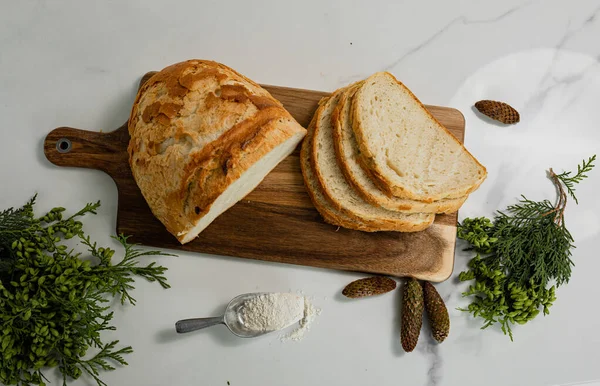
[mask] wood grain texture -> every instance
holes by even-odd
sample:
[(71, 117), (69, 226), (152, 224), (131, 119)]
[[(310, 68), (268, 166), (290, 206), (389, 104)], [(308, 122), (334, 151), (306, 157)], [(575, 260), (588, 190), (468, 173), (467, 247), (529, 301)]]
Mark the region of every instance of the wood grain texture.
[[(126, 124), (114, 131), (106, 133), (86, 131), (67, 127), (56, 128), (46, 136), (43, 150), (49, 161), (59, 166), (79, 167), (103, 170), (112, 177), (118, 188), (117, 232), (132, 236), (130, 241), (157, 247), (232, 256), (334, 269), (358, 271), (396, 276), (411, 276), (432, 281), (443, 281), (452, 274), (456, 231), (456, 214), (437, 216), (434, 225), (425, 231), (416, 233), (387, 232), (367, 233), (338, 228), (324, 223), (312, 204), (305, 189), (301, 174), (298, 150), (278, 165), (253, 192), (220, 216), (192, 242), (181, 245), (152, 214), (134, 180), (129, 167), (127, 149), (129, 137)], [(299, 123), (306, 127), (315, 111), (319, 100), (330, 93), (264, 85), (266, 89), (285, 106)], [(464, 118), (458, 110), (428, 105), (428, 110), (462, 142), (464, 138)], [(72, 142), (69, 152), (59, 152), (59, 143), (65, 138)], [(153, 73), (148, 73), (142, 79), (141, 84)]]

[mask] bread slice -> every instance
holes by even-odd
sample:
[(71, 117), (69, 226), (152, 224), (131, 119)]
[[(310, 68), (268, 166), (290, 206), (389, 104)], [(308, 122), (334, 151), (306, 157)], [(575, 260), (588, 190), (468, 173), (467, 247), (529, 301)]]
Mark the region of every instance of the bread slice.
[(487, 171), (445, 127), (438, 122), (412, 93), (392, 75), (386, 72), (379, 72), (366, 79), (355, 95), (352, 102), (353, 128), (360, 151), (360, 162), (380, 188), (397, 197), (428, 202), (450, 198), (460, 198), (474, 191), (485, 180)]
[(353, 220), (361, 221), (377, 230), (384, 231), (394, 231), (411, 232), (423, 230), (430, 226), (434, 220), (435, 214), (418, 213), (408, 214), (387, 210), (370, 204), (364, 200), (360, 196), (346, 180), (337, 162), (335, 154), (331, 116), (344, 90), (340, 89), (333, 94), (327, 101), (321, 104), (317, 110), (317, 114), (312, 141), (312, 147), (311, 162), (318, 182), (326, 199), (337, 210)]
[(306, 134), (306, 130), (300, 126), (275, 98), (258, 85), (226, 66), (212, 61), (192, 60), (167, 67), (153, 76), (140, 88), (133, 106), (128, 126), (131, 139), (128, 148), (132, 173), (152, 212), (182, 244), (191, 241), (217, 217), (253, 190), (278, 163), (291, 153)]
[(385, 193), (374, 183), (357, 161), (360, 153), (352, 127), (351, 101), (354, 95), (363, 82), (361, 82), (350, 87), (342, 93), (340, 100), (332, 115), (334, 142), (338, 163), (347, 180), (361, 196), (365, 201), (389, 210), (411, 213), (423, 212), (428, 213), (452, 213), (457, 211), (465, 201), (467, 196), (455, 199), (445, 199), (429, 203), (395, 197)]
[(362, 221), (352, 219), (334, 208), (326, 199), (319, 185), (310, 160), (312, 143), (316, 113), (307, 130), (308, 132), (302, 145), (300, 156), (301, 168), (305, 185), (309, 194), (310, 199), (317, 210), (326, 222), (332, 225), (360, 231), (374, 231)]

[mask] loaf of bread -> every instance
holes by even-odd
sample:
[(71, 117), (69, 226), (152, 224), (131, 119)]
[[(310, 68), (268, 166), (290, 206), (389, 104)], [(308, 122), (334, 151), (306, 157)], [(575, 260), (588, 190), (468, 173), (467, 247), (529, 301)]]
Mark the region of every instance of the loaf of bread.
[(359, 161), (374, 182), (383, 190), (397, 197), (426, 202), (430, 202), (450, 198), (462, 198), (477, 189), (487, 176), (486, 170), (445, 127), (438, 122), (412, 93), (392, 75), (386, 72), (380, 72), (369, 77), (354, 95), (352, 103), (353, 122), (352, 126), (360, 152)]
[(191, 60), (167, 67), (150, 78), (140, 89), (135, 100), (128, 124), (131, 139), (128, 148), (132, 173), (152, 212), (182, 244), (192, 240), (220, 214), (232, 206), (255, 188), (276, 165), (293, 151), (305, 135), (307, 130), (300, 126), (275, 98), (257, 84), (226, 66), (212, 61)]

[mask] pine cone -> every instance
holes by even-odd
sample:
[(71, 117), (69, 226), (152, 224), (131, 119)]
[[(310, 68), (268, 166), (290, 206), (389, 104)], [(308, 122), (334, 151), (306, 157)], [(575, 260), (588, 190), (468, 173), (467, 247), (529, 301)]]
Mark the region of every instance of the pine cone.
[(409, 278), (404, 288), (403, 297), (401, 336), (401, 342), (404, 350), (407, 352), (413, 351), (417, 344), (422, 324), (422, 319), (424, 307), (423, 290), (421, 286), (415, 278)]
[(343, 295), (350, 298), (355, 298), (371, 296), (390, 292), (396, 288), (396, 281), (387, 277), (377, 276), (357, 280), (352, 282), (346, 286), (342, 292)]
[(479, 112), (493, 119), (501, 122), (505, 124), (512, 124), (516, 123), (520, 121), (520, 116), (518, 112), (514, 108), (507, 104), (503, 102), (488, 100), (482, 100), (475, 103), (475, 106)]
[(425, 305), (433, 337), (438, 342), (443, 342), (449, 333), (450, 325), (449, 314), (443, 300), (433, 285), (428, 282), (424, 282), (423, 286)]

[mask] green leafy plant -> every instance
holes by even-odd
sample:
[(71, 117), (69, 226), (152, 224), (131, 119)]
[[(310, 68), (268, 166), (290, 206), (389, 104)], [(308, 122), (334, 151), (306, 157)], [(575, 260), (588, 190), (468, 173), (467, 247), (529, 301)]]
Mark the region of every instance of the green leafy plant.
[(569, 194), (578, 205), (578, 201), (575, 195), (575, 184), (580, 182), (587, 177), (587, 173), (591, 171), (594, 166), (593, 162), (597, 159), (595, 154), (586, 161), (584, 160), (581, 165), (578, 165), (577, 172), (575, 176), (571, 177), (572, 172), (564, 172), (558, 175), (553, 172), (551, 168), (550, 172), (552, 177), (559, 179), (563, 183), (567, 190)]
[[(83, 231), (83, 223), (77, 219), (89, 213), (95, 214), (101, 203), (91, 203), (70, 217), (63, 218), (64, 208), (57, 207), (37, 219), (34, 215), (35, 196), (20, 209), (11, 208), (0, 212), (0, 382), (4, 384), (45, 385), (44, 369), (57, 367), (63, 377), (63, 386), (70, 379), (77, 379), (84, 373), (88, 374), (100, 385), (106, 385), (100, 378), (100, 370), (114, 370), (116, 365), (127, 365), (123, 355), (134, 352), (130, 346), (117, 348), (119, 341), (103, 343), (100, 335), (102, 331), (116, 329), (111, 323), (113, 314), (107, 304), (111, 297), (119, 296), (121, 303), (136, 303), (131, 294), (135, 275), (158, 283), (164, 288), (169, 288), (164, 275), (166, 268), (151, 263), (146, 266), (138, 266), (137, 258), (149, 255), (165, 255), (161, 252), (140, 250), (128, 243), (125, 236), (114, 237), (124, 247), (125, 257), (115, 265), (112, 261), (115, 250), (96, 246)], [(62, 240), (79, 237), (83, 245), (87, 246), (88, 252), (85, 256), (67, 248)], [(97, 351), (90, 358), (88, 351)]]
[(558, 192), (558, 198), (555, 204), (548, 200), (534, 201), (522, 196), (518, 203), (498, 212), (493, 220), (483, 217), (466, 219), (458, 225), (458, 237), (467, 241), (477, 254), (468, 264), (468, 270), (459, 274), (459, 281), (475, 281), (462, 296), (473, 298), (468, 307), (460, 309), (484, 320), (483, 330), (499, 322), (503, 332), (513, 339), (511, 327), (515, 323), (524, 324), (533, 319), (540, 313), (541, 308), (546, 316), (551, 306), (556, 299), (555, 292), (556, 287), (568, 283), (574, 263), (571, 258), (574, 239), (564, 223), (564, 214), (569, 194), (577, 204), (575, 193), (575, 185), (582, 181), (593, 168), (596, 155), (578, 165), (577, 173), (565, 172), (557, 174), (550, 168), (549, 176)]

